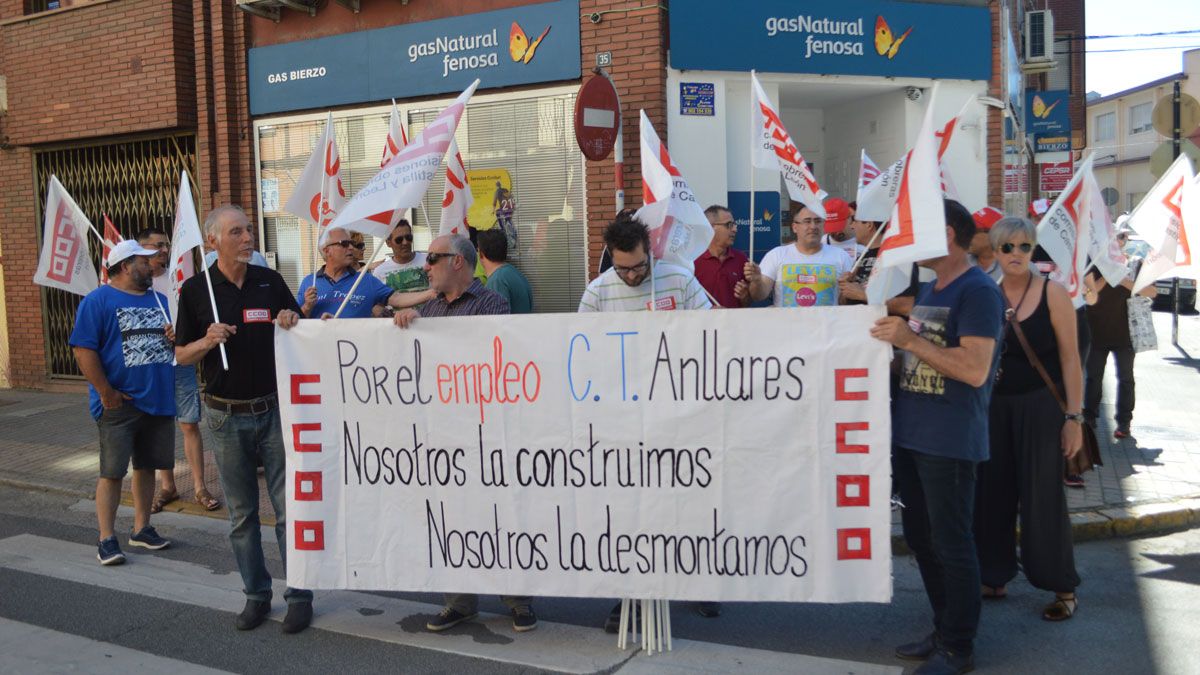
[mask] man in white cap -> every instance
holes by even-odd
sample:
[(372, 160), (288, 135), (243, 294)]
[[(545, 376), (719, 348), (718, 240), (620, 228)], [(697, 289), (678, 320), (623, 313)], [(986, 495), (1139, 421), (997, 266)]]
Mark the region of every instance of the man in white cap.
[(128, 544), (157, 551), (170, 545), (149, 524), (156, 470), (173, 470), (174, 461), (175, 380), (173, 334), (165, 309), (167, 300), (151, 290), (152, 274), (149, 258), (156, 252), (142, 247), (136, 240), (125, 240), (111, 248), (105, 264), (111, 281), (88, 294), (80, 304), (69, 341), (80, 369), (89, 383), (89, 408), (99, 427), (100, 475), (96, 490), (96, 510), (99, 529), (98, 559), (102, 565), (116, 565), (126, 562), (114, 531), (116, 512), (120, 500), (122, 480), (132, 459), (133, 468), (134, 525)]

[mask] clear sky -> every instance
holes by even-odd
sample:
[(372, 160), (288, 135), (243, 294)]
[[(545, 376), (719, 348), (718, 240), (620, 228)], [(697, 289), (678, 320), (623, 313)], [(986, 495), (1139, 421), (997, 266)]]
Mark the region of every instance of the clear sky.
[[(1179, 72), (1182, 68), (1182, 53), (1185, 49), (1200, 47), (1200, 0), (1085, 0), (1086, 32), (1089, 36), (1193, 30), (1199, 31), (1190, 34), (1169, 36), (1087, 40), (1086, 90), (1108, 95)], [(1102, 53), (1096, 50), (1133, 50)]]

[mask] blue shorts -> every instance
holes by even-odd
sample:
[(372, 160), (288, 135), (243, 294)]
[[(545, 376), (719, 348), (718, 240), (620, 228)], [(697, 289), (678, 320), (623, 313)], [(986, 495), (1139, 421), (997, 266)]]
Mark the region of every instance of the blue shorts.
[(198, 423), (201, 418), (201, 409), (199, 392), (195, 366), (176, 366), (175, 373), (175, 396), (177, 411), (176, 419), (180, 422), (189, 423)]

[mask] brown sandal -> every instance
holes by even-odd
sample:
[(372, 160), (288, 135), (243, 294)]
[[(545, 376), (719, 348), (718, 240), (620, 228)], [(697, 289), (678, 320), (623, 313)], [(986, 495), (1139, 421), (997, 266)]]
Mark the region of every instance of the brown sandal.
[(169, 493), (159, 491), (153, 500), (151, 505), (150, 512), (154, 514), (160, 513), (166, 505), (179, 499), (178, 491), (175, 490)]
[(207, 511), (214, 511), (221, 508), (221, 502), (215, 498), (205, 489), (201, 489), (195, 493), (193, 500)]
[(1072, 594), (1071, 597), (1063, 597), (1059, 596), (1044, 608), (1042, 618), (1047, 621), (1057, 622), (1071, 619), (1076, 610), (1078, 605), (1076, 596)]
[(1007, 593), (1006, 586), (998, 586), (994, 587), (986, 585), (982, 585), (981, 595), (984, 600), (999, 600), (1007, 597)]

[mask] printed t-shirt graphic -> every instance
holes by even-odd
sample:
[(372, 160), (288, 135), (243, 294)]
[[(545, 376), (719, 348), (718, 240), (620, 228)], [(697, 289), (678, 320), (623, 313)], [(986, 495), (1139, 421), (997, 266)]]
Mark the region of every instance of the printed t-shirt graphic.
[(833, 265), (806, 264), (786, 264), (781, 267), (782, 283), (783, 289), (782, 306), (788, 307), (832, 306), (836, 304), (837, 271)]
[[(902, 351), (903, 358), (899, 384), (902, 390), (917, 394), (944, 395), (946, 386), (944, 375), (908, 351)], [(946, 326), (950, 311), (948, 307), (926, 306), (914, 306), (909, 319), (909, 326), (920, 336), (940, 347), (947, 347), (946, 334)]]
[(133, 367), (161, 363), (171, 364), (174, 358), (173, 347), (165, 338), (163, 327), (164, 317), (159, 309), (143, 307), (118, 307), (116, 313), (119, 330), (121, 334), (123, 359), (125, 367)]

